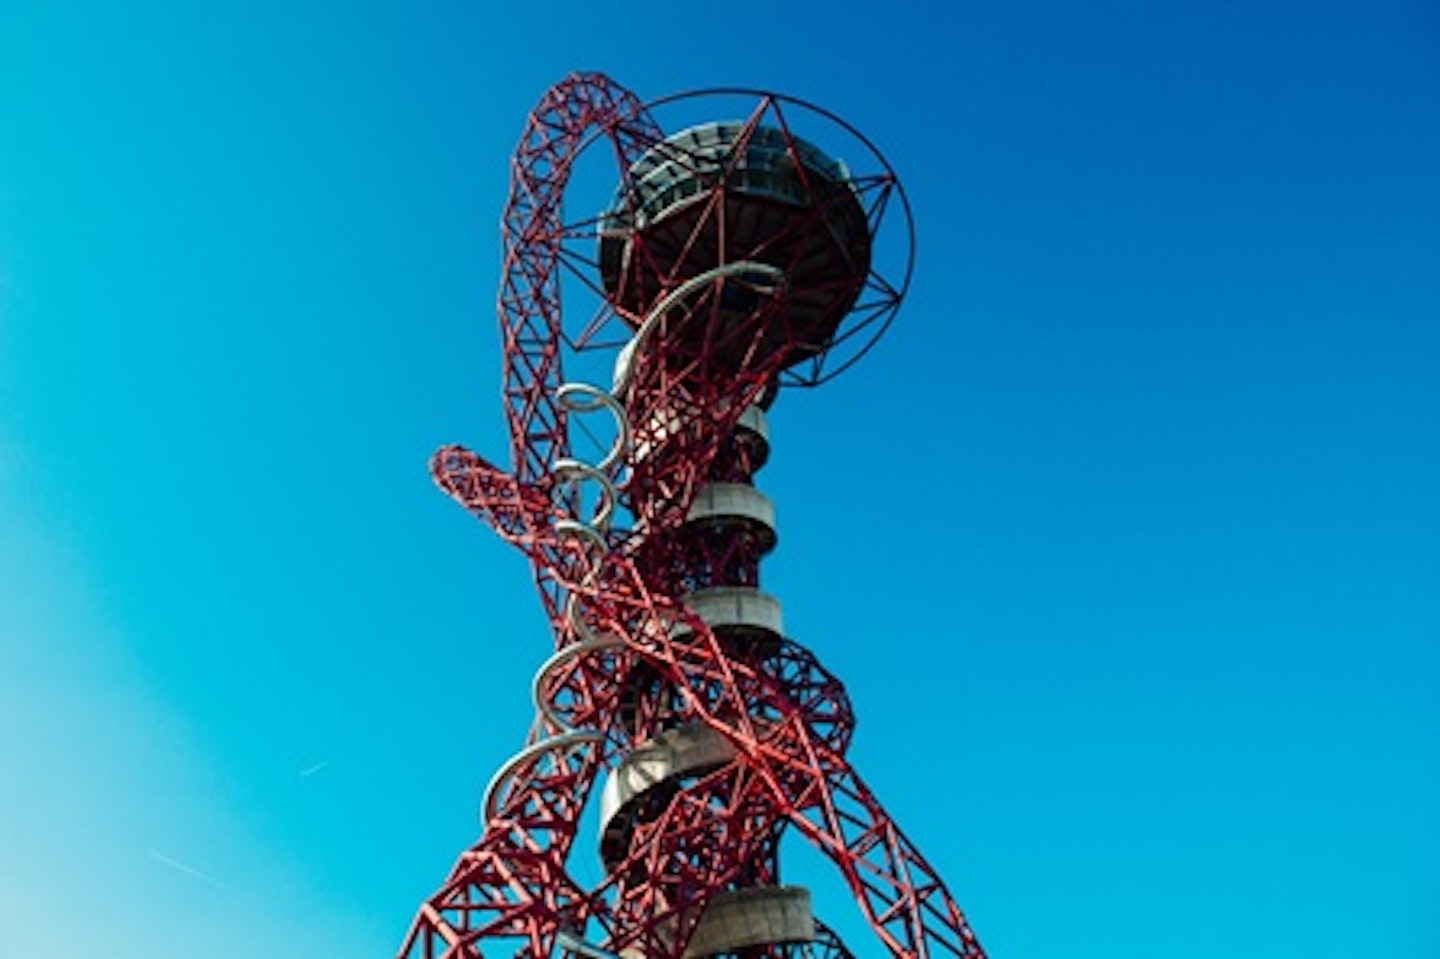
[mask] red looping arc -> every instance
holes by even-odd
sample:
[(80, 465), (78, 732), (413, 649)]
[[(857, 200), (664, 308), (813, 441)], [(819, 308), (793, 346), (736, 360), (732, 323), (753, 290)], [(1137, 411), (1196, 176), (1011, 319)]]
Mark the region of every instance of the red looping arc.
[[(574, 74), (549, 91), (530, 117), (514, 159), (499, 310), (504, 349), (503, 392), (514, 466), (507, 472), (458, 445), (439, 450), (431, 467), (437, 485), (529, 558), (554, 635), (555, 654), (536, 673), (537, 718), (525, 744), (487, 789), (482, 834), (420, 910), (399, 953), (401, 959), (492, 956), (687, 959), (724, 955), (842, 959), (850, 952), (810, 911), (808, 891), (780, 884), (780, 835), (790, 830), (833, 862), (881, 944), (895, 957), (985, 955), (943, 882), (846, 759), (855, 719), (843, 686), (811, 652), (783, 635), (779, 601), (759, 588), (759, 564), (776, 542), (773, 504), (753, 484), (770, 451), (765, 411), (782, 382), (817, 381), (827, 355), (868, 322), (885, 329), (909, 281), (908, 259), (898, 280), (885, 274), (875, 236), (899, 189), (892, 173), (856, 171), (795, 133), (778, 97), (758, 94), (746, 116), (666, 134), (636, 97), (600, 74)], [(609, 208), (582, 228), (566, 222), (562, 201), (576, 157), (592, 143), (609, 144), (621, 182)], [(562, 365), (570, 349), (596, 343), (605, 322), (626, 333), (613, 388), (567, 383)], [(561, 280), (578, 255), (601, 304), (595, 320), (577, 336), (561, 324)], [(567, 867), (586, 806), (601, 781), (599, 845), (604, 879), (586, 886)], [(570, 432), (578, 417), (604, 409), (614, 414), (616, 439), (603, 458), (577, 455)], [(577, 236), (591, 252), (574, 254)]]

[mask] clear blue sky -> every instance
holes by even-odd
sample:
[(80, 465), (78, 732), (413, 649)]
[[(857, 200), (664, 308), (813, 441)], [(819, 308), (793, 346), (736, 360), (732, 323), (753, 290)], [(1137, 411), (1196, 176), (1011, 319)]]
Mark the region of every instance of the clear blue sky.
[[(537, 96), (570, 69), (605, 69), (644, 96), (721, 83), (772, 87), (824, 103), (881, 143), (907, 183), (921, 234), (914, 295), (881, 348), (830, 387), (782, 399), (774, 417), (775, 461), (759, 480), (780, 506), (782, 544), (764, 571), (794, 633), (846, 680), (861, 716), (854, 761), (945, 875), (994, 957), (1437, 957), (1440, 947), (1440, 16), (1432, 2), (792, 4), (686, 8), (681, 5), (20, 0), (0, 11), (0, 958), (59, 956), (83, 945), (111, 957), (386, 956), (474, 832), (481, 787), (527, 726), (526, 681), (549, 645), (524, 562), (429, 486), (426, 458), (447, 441), (503, 456), (493, 304), (508, 155)], [(878, 954), (823, 868), (801, 867), (858, 955)]]

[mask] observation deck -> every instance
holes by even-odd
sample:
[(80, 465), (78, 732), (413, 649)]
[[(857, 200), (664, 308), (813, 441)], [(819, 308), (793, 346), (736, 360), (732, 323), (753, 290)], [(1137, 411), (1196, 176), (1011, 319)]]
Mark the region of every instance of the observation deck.
[[(871, 230), (848, 166), (785, 130), (730, 122), (710, 122), (681, 131), (650, 148), (629, 168), (627, 180), (601, 218), (599, 246), (600, 275), (608, 298), (632, 317), (640, 317), (676, 284), (723, 263), (760, 262), (784, 271), (783, 308), (770, 315), (765, 331), (739, 329), (751, 316), (759, 296), (741, 281), (725, 288), (716, 315), (694, 316), (672, 324), (665, 334), (666, 352), (764, 355), (788, 349), (787, 366), (822, 352), (857, 299), (870, 270)], [(762, 337), (758, 351), (751, 346), (756, 332)]]

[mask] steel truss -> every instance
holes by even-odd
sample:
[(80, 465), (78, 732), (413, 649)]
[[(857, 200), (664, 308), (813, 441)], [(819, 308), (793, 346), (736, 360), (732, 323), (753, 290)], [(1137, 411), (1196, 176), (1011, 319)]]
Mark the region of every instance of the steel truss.
[[(437, 485), (529, 558), (554, 635), (556, 653), (536, 674), (537, 718), (522, 749), (491, 782), (483, 834), (459, 859), (445, 884), (422, 905), (399, 953), (401, 959), (477, 958), (488, 948), (540, 959), (556, 954), (680, 959), (711, 900), (723, 890), (773, 885), (779, 882), (778, 842), (789, 827), (835, 863), (876, 935), (893, 955), (983, 957), (983, 951), (945, 885), (845, 758), (855, 720), (843, 686), (809, 651), (790, 640), (742, 642), (707, 623), (686, 600), (700, 587), (756, 586), (760, 557), (774, 542), (734, 528), (695, 529), (686, 521), (697, 494), (709, 482), (748, 484), (763, 461), (763, 447), (741, 442), (745, 412), (771, 400), (777, 382), (820, 382), (833, 349), (851, 339), (853, 361), (887, 325), (908, 283), (908, 258), (901, 277), (887, 278), (852, 251), (833, 254), (851, 267), (807, 286), (794, 282), (818, 256), (805, 235), (835, 226), (837, 203), (859, 203), (867, 233), (861, 254), (903, 194), (888, 167), (854, 176), (845, 194), (828, 187), (803, 213), (790, 213), (765, 246), (743, 251), (703, 248), (734, 216), (731, 169), (709, 175), (709, 193), (696, 200), (689, 235), (660, 242), (635, 230), (622, 275), (607, 287), (596, 286), (591, 245), (605, 222), (566, 223), (561, 201), (577, 154), (596, 143), (612, 150), (622, 179), (615, 222), (641, 223), (631, 170), (667, 142), (647, 107), (604, 75), (576, 73), (550, 90), (530, 117), (515, 156), (510, 200), (503, 217), (505, 255), (499, 309), (504, 348), (503, 393), (514, 467), (509, 473), (458, 445), (439, 450), (431, 467)], [(619, 833), (600, 886), (586, 889), (566, 869), (582, 812), (599, 778), (634, 750), (678, 728), (713, 730), (730, 757), (670, 785)], [(633, 345), (612, 390), (587, 392), (564, 381), (562, 357), (599, 343), (607, 326), (625, 329)], [(577, 457), (570, 438), (572, 421), (607, 409), (617, 421), (615, 448), (597, 464)], [(597, 315), (575, 336), (561, 324), (561, 278), (571, 272), (605, 298)], [(796, 156), (782, 99), (759, 94), (736, 139), (741, 151), (761, 127), (778, 131)], [(823, 308), (832, 292), (850, 312), (817, 346), (787, 318)], [(754, 948), (746, 955), (849, 957), (833, 933), (817, 922), (815, 942)], [(719, 262), (697, 277), (694, 264), (709, 255)], [(628, 530), (614, 525), (615, 509), (630, 513)]]

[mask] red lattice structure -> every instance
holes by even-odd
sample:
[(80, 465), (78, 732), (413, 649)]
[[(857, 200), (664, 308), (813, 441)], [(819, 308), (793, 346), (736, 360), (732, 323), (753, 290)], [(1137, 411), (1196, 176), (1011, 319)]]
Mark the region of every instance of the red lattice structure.
[[(697, 959), (704, 956), (847, 958), (845, 945), (813, 915), (808, 890), (780, 884), (779, 848), (788, 829), (832, 860), (879, 939), (894, 956), (985, 955), (941, 880), (845, 758), (855, 720), (843, 686), (811, 652), (784, 636), (779, 600), (760, 590), (760, 562), (777, 541), (773, 504), (753, 484), (770, 451), (765, 412), (782, 386), (816, 385), (857, 359), (889, 324), (909, 282), (912, 229), (900, 182), (866, 140), (834, 116), (792, 99), (744, 90), (672, 97), (647, 106), (603, 75), (577, 73), (551, 89), (531, 115), (517, 151), (503, 226), (506, 259), (498, 310), (504, 346), (503, 392), (514, 466), (508, 473), (460, 446), (439, 450), (431, 468), (439, 486), (528, 557), (554, 634), (554, 651), (535, 676), (536, 718), (524, 747), (495, 775), (485, 796), (483, 833), (419, 912), (399, 954), (404, 959), (498, 955)], [(620, 187), (597, 217), (569, 222), (561, 202), (580, 156), (612, 152)], [(567, 866), (587, 801), (599, 787), (601, 882), (585, 887)], [(743, 105), (735, 117), (665, 133), (654, 117), (722, 102)], [(801, 122), (844, 136), (863, 162), (854, 167), (829, 157), (796, 130)], [(614, 383), (605, 387), (565, 380), (563, 363), (614, 356)], [(561, 282), (596, 306), (584, 323), (562, 323)]]

